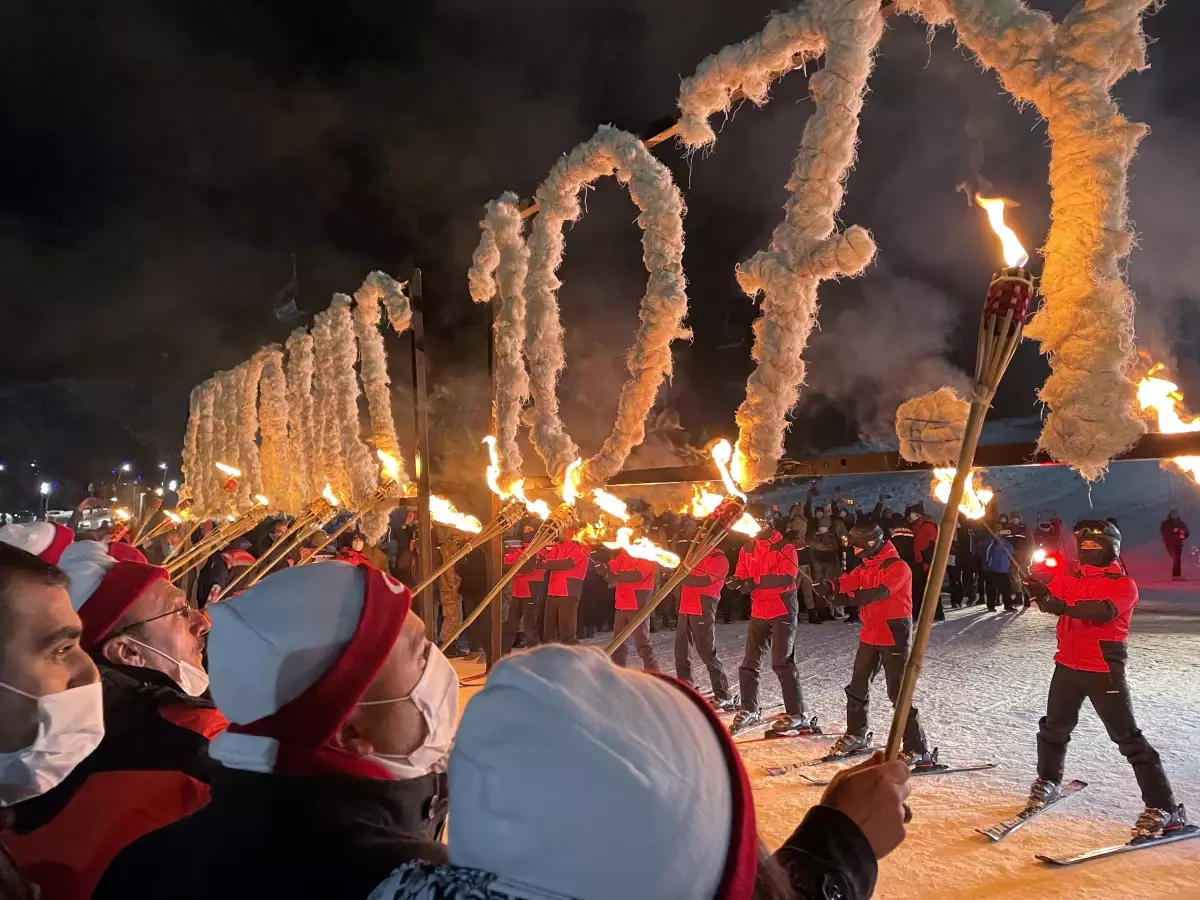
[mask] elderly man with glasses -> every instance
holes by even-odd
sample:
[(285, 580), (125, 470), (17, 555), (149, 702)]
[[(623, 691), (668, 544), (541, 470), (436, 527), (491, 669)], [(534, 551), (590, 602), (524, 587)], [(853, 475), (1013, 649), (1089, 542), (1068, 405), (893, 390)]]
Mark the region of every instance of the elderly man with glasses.
[(207, 696), (208, 677), (203, 668), (203, 652), (210, 621), (205, 613), (191, 607), (183, 593), (171, 584), (166, 570), (146, 563), (145, 557), (128, 545), (80, 541), (65, 549), (58, 564), (70, 579), (68, 594), (83, 626), (79, 646), (93, 658), (101, 674), (104, 714), (104, 737), (95, 751), (53, 789), (14, 808), (10, 831), (4, 834), (5, 846), (46, 897), (72, 900), (89, 898), (106, 866), (122, 848), (144, 834), (194, 812), (209, 802), (209, 783), (216, 766), (208, 757), (208, 742), (228, 724)]

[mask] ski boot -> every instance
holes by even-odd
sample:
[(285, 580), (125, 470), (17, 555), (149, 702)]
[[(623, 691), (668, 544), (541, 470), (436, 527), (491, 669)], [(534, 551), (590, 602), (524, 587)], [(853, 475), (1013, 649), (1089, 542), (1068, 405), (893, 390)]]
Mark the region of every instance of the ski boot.
[(870, 747), (870, 741), (868, 735), (854, 735), (846, 733), (839, 737), (830, 750), (828, 756), (833, 757), (845, 756), (858, 753)]
[(902, 752), (900, 756), (914, 773), (924, 770), (932, 769), (937, 765), (938, 755), (938, 751), (936, 748), (931, 752), (928, 750), (921, 752), (910, 750)]
[(809, 735), (820, 734), (821, 730), (817, 723), (816, 717), (805, 714), (791, 715), (785, 713), (775, 718), (767, 732), (767, 737), (795, 737)]
[(735, 736), (763, 725), (763, 719), (760, 713), (743, 709), (738, 711), (729, 729), (731, 736)]
[(1038, 809), (1060, 798), (1063, 792), (1061, 783), (1039, 777), (1032, 784), (1025, 809)]
[(713, 696), (706, 699), (712, 709), (719, 713), (729, 712), (737, 709), (737, 701), (731, 697), (727, 697), (722, 699)]
[(1167, 810), (1147, 807), (1138, 818), (1132, 829), (1132, 837), (1134, 841), (1145, 841), (1167, 836), (1186, 827), (1188, 823), (1184, 806), (1180, 803), (1172, 810)]

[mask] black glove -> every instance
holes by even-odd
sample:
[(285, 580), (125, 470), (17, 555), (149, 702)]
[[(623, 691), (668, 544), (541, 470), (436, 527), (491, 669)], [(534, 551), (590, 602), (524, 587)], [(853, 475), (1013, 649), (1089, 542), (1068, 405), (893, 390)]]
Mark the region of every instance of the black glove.
[(831, 580), (823, 580), (818, 582), (814, 582), (812, 590), (815, 598), (827, 603), (831, 598), (837, 594), (837, 587)]
[(753, 583), (752, 579), (746, 578), (732, 578), (729, 583), (732, 588), (741, 593), (749, 593), (753, 587)]
[(1050, 592), (1047, 585), (1041, 581), (1033, 580), (1024, 582), (1025, 588), (1033, 599), (1040, 601), (1045, 598), (1050, 596)]

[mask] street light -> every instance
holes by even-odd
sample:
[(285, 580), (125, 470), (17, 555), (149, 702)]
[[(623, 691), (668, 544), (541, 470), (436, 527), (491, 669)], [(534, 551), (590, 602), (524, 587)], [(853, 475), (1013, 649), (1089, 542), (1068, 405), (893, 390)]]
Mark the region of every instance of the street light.
[(52, 489), (52, 483), (43, 481), (40, 485), (39, 491), (43, 498), (43, 519), (48, 518), (49, 497)]
[(167, 486), (169, 491), (176, 492), (178, 489), (178, 484), (177, 480), (170, 480)]
[(161, 462), (158, 464), (158, 468), (165, 471), (167, 468), (167, 463), (165, 462)]

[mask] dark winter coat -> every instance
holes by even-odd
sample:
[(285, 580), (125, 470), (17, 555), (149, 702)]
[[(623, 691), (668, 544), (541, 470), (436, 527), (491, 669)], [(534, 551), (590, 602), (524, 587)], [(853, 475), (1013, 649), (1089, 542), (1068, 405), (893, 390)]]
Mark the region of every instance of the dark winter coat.
[(984, 543), (981, 553), (981, 570), (986, 573), (996, 574), (1009, 572), (1011, 563), (1012, 547), (1011, 543), (1007, 537), (997, 534), (988, 536)]
[(362, 900), (396, 867), (413, 860), (446, 861), (445, 847), (435, 840), (445, 818), (445, 775), (433, 775), (407, 781), (382, 781), (337, 774), (294, 776), (254, 773), (221, 768), (213, 782), (211, 803), (194, 815), (139, 840), (122, 852), (105, 874), (93, 900), (267, 900)]
[[(840, 811), (827, 806), (816, 806), (809, 810), (800, 825), (773, 857), (784, 869), (798, 900), (866, 900), (872, 895), (878, 875), (878, 865), (871, 846), (856, 824)], [(547, 891), (481, 870), (447, 865), (438, 866), (420, 863), (409, 863), (396, 870), (369, 895), (369, 900), (551, 900)], [(556, 894), (554, 900), (573, 900)], [(635, 900), (656, 900), (648, 897)]]
[(54, 789), (10, 808), (12, 830), (1, 837), (7, 849), (31, 880), (40, 886), (44, 900), (87, 900), (107, 865), (124, 847), (146, 834), (192, 813), (209, 801), (209, 782), (219, 767), (207, 757), (208, 740), (228, 724), (209, 701), (189, 697), (167, 676), (153, 669), (105, 664), (101, 667), (106, 732), (101, 744)]
[(214, 601), (224, 590), (227, 586), (247, 568), (255, 564), (256, 558), (247, 551), (231, 547), (210, 557), (201, 570), (198, 579), (196, 599), (198, 607), (203, 609), (207, 603)]
[(1171, 552), (1175, 552), (1190, 536), (1190, 532), (1186, 524), (1180, 519), (1168, 519), (1160, 525), (1160, 531), (1164, 545)]

